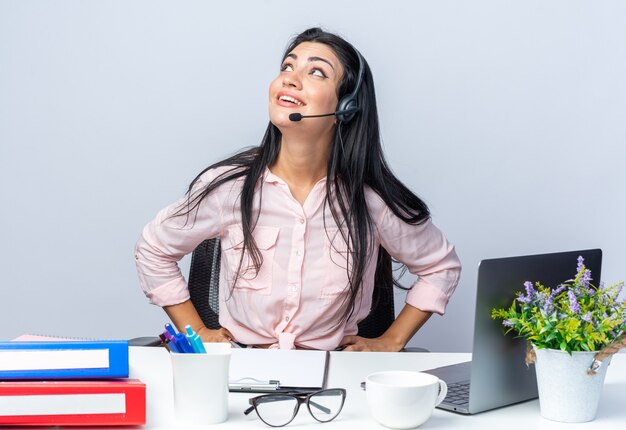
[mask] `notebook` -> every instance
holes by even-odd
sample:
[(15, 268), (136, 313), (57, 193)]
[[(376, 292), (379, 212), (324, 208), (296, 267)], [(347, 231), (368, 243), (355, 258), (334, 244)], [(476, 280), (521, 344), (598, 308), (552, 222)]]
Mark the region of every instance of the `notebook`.
[(475, 313), (472, 361), (424, 371), (437, 376), (448, 384), (448, 395), (439, 408), (463, 414), (473, 414), (533, 399), (538, 397), (534, 365), (527, 367), (524, 362), (526, 343), (524, 339), (515, 338), (511, 332), (505, 336), (500, 321), (491, 318), (492, 308), (508, 308), (515, 297), (515, 293), (523, 290), (524, 281), (539, 282), (554, 289), (562, 282), (573, 278), (576, 273), (578, 256), (583, 256), (586, 267), (592, 272), (595, 284), (600, 283), (602, 251), (598, 249), (585, 250), (481, 260), (479, 264)]
[(302, 390), (311, 391), (324, 388), (328, 369), (327, 362), (328, 352), (319, 350), (295, 350), (248, 348), (232, 348), (229, 374), (229, 391), (262, 392), (269, 392)]

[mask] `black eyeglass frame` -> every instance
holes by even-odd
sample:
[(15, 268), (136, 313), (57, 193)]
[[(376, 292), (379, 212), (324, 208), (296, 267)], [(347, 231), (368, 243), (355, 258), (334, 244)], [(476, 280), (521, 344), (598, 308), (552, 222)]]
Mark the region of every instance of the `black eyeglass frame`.
[[(342, 410), (345, 402), (346, 394), (346, 390), (342, 388), (334, 388), (330, 389), (325, 389), (312, 392), (288, 392), (272, 394), (266, 394), (254, 397), (249, 399), (250, 407), (243, 412), (247, 415), (254, 410), (259, 418), (267, 425), (273, 427), (282, 427), (287, 425), (292, 422), (297, 415), (299, 411), (301, 404), (306, 404), (309, 412), (312, 417), (319, 422), (323, 423), (332, 421), (337, 417)], [(292, 416), (288, 421), (283, 424), (278, 425), (269, 423), (262, 417), (257, 408), (260, 399), (267, 401), (273, 397), (277, 397), (276, 401), (282, 401), (278, 397), (284, 398), (289, 397), (294, 398), (297, 402), (297, 403)], [(311, 405), (321, 410), (331, 412), (324, 406), (320, 405), (315, 402), (310, 401), (310, 398), (325, 392), (331, 392), (333, 391), (341, 393), (341, 403), (336, 414), (328, 420), (324, 421), (316, 417), (311, 410)]]

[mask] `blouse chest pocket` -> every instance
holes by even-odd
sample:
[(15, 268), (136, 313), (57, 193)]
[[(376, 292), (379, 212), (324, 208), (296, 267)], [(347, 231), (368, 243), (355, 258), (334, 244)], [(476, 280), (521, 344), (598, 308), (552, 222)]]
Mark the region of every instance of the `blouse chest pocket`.
[(249, 249), (243, 250), (243, 230), (238, 226), (227, 228), (228, 235), (223, 250), (223, 254), (227, 261), (228, 272), (226, 278), (231, 286), (235, 281), (234, 290), (242, 292), (252, 292), (270, 295), (273, 279), (274, 257), (279, 230), (277, 227), (271, 227), (257, 226), (252, 233), (259, 251), (262, 260), (258, 272), (255, 268), (254, 262)]
[(352, 268), (352, 262), (353, 252), (349, 250), (346, 242), (339, 230), (329, 230), (325, 236), (325, 245), (324, 247), (325, 259), (328, 263), (325, 273), (325, 277), (320, 297), (323, 298), (331, 298), (341, 294), (347, 294), (349, 291), (349, 274)]

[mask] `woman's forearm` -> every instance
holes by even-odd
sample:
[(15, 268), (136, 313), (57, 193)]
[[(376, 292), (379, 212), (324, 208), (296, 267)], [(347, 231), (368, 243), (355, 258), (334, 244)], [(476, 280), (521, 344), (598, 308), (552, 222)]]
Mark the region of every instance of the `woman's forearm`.
[(185, 333), (185, 326), (189, 324), (195, 332), (199, 332), (205, 326), (197, 311), (191, 301), (192, 300), (188, 300), (179, 304), (162, 307), (165, 311), (178, 330), (183, 333)]
[(425, 312), (406, 303), (398, 316), (392, 324), (381, 337), (387, 340), (397, 346), (397, 350), (402, 350), (406, 345), (415, 334), (426, 322), (431, 316), (433, 312)]

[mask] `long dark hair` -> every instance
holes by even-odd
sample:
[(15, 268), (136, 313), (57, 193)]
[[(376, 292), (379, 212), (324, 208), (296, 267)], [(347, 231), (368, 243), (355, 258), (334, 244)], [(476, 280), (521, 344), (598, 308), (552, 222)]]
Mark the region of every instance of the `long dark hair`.
[[(362, 83), (357, 95), (357, 100), (360, 110), (348, 124), (338, 122), (328, 160), (324, 210), (329, 209), (347, 244), (352, 260), (348, 265), (349, 293), (346, 298), (347, 305), (337, 320), (337, 325), (348, 319), (354, 311), (356, 298), (362, 283), (365, 268), (374, 254), (372, 238), (374, 225), (369, 212), (365, 195), (365, 186), (370, 187), (386, 204), (392, 212), (406, 223), (417, 224), (425, 222), (430, 216), (428, 206), (396, 178), (388, 166), (382, 151), (374, 85), (371, 71), (367, 62), (363, 60), (365, 69)], [(244, 237), (243, 247), (251, 257), (256, 271), (262, 265), (262, 258), (252, 234), (258, 215), (253, 213), (253, 202), (256, 197), (261, 208), (262, 187), (255, 196), (255, 189), (265, 170), (276, 161), (280, 149), (281, 133), (270, 121), (260, 146), (240, 152), (205, 169), (189, 185), (187, 202), (175, 215), (190, 215), (207, 195), (220, 186), (235, 179), (244, 178), (240, 197), (242, 226)], [(310, 28), (295, 37), (290, 43), (283, 56), (283, 60), (295, 47), (304, 42), (323, 43), (332, 49), (344, 67), (344, 75), (338, 89), (338, 99), (352, 92), (356, 84), (359, 67), (358, 54), (353, 46), (337, 35), (326, 32), (319, 28)], [(395, 282), (392, 276), (392, 259), (382, 245), (379, 249), (376, 273), (375, 288), (391, 288)], [(232, 166), (199, 192), (192, 193), (195, 184), (205, 171), (222, 166)]]

